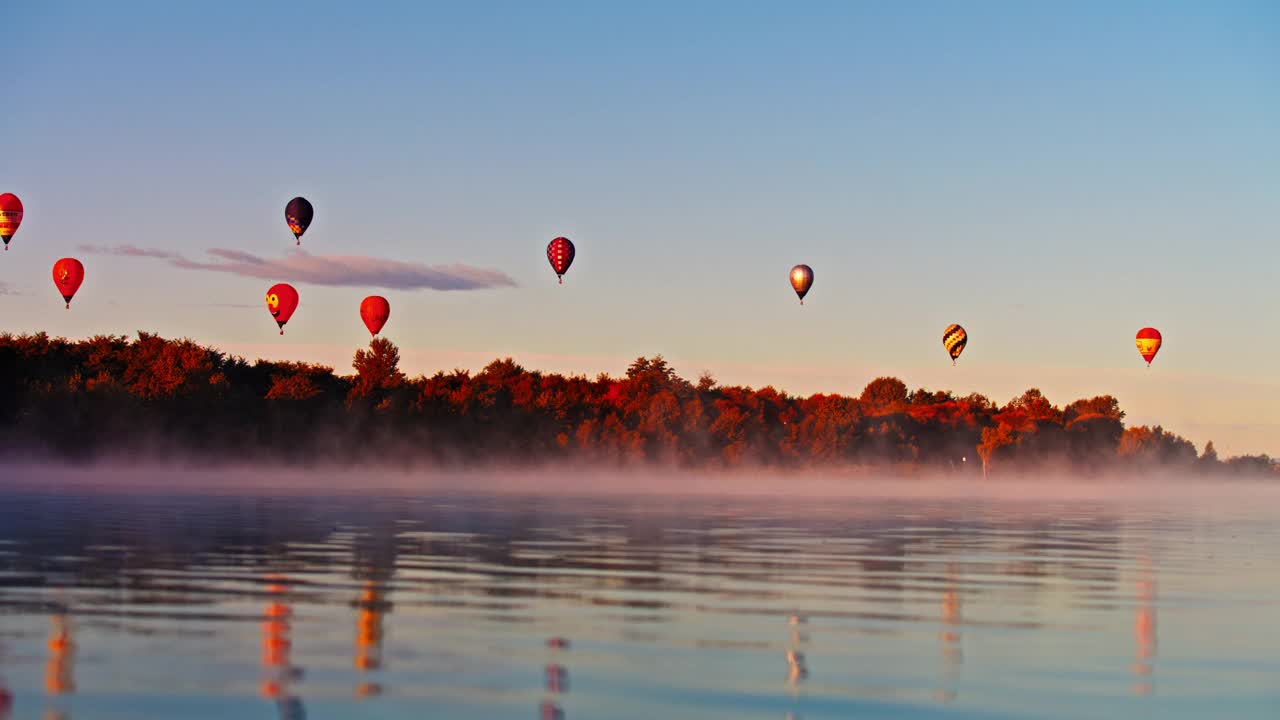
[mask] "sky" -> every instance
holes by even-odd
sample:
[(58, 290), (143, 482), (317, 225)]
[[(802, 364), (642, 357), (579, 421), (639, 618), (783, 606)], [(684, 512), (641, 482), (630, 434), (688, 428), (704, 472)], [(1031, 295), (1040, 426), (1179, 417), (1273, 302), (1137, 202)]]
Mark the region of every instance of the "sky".
[[(637, 3), (20, 3), (6, 8), (0, 190), (20, 195), (27, 213), (8, 253), (0, 253), (0, 330), (75, 336), (146, 331), (197, 340), (245, 357), (321, 361), (345, 372), (368, 335), (356, 312), (362, 297), (381, 293), (393, 306), (387, 329), (411, 374), (482, 366), (499, 355), (547, 371), (620, 374), (635, 357), (663, 354), (681, 375), (791, 391), (857, 393), (874, 376), (892, 374), (914, 387), (983, 393), (1002, 403), (1033, 386), (1057, 403), (1114, 393), (1134, 423), (1156, 423), (1224, 453), (1280, 453), (1280, 288), (1280, 5), (1273, 2), (705, 2)], [(87, 279), (67, 312), (48, 274), (52, 261), (69, 254), (85, 261)], [(267, 286), (292, 281), (302, 299), (282, 338), (262, 304)], [(299, 253), (282, 213), (294, 195), (310, 198), (317, 212)], [(577, 259), (560, 287), (545, 258), (545, 244), (561, 234), (576, 242)], [(1140, 360), (1132, 337), (1143, 326), (1159, 327), (1166, 343), (1150, 369)], [(958, 321), (971, 339), (956, 368), (941, 347), (942, 329)], [(787, 282), (794, 263), (813, 266), (815, 285), (801, 308)]]

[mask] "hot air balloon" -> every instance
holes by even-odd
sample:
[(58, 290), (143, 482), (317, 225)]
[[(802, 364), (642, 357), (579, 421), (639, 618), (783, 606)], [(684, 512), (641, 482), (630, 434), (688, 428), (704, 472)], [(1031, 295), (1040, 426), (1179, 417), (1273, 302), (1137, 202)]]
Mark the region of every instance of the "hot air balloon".
[(804, 298), (812, 286), (814, 278), (814, 273), (810, 266), (803, 264), (799, 264), (792, 268), (790, 274), (790, 281), (792, 286), (800, 300), (800, 304), (804, 305)]
[(70, 302), (82, 283), (84, 276), (84, 268), (81, 262), (74, 258), (61, 258), (53, 265), (52, 272), (54, 283), (66, 302), (67, 310), (70, 306)]
[(314, 218), (314, 210), (312, 204), (303, 197), (295, 197), (286, 205), (285, 215), (288, 226), (295, 236), (297, 245), (300, 245), (300, 239), (307, 229)]
[(0, 194), (0, 238), (4, 243), (6, 252), (9, 243), (21, 224), (23, 216), (23, 206), (19, 198), (11, 193)]
[(963, 351), (967, 343), (967, 333), (959, 324), (952, 324), (944, 330), (943, 340), (943, 344), (953, 361), (953, 365)]
[(384, 297), (378, 296), (369, 296), (364, 299), (360, 306), (360, 315), (364, 323), (372, 335), (376, 336), (383, 327), (389, 318), (390, 310), (389, 302)]
[(299, 297), (297, 291), (289, 284), (280, 283), (272, 286), (266, 294), (266, 305), (271, 315), (276, 321), (280, 329), (280, 334), (284, 335), (283, 328), (297, 308)]
[(550, 263), (557, 275), (563, 285), (563, 275), (567, 272), (575, 257), (576, 251), (572, 242), (564, 237), (557, 237), (548, 244), (547, 251), (547, 256)]
[(1149, 366), (1161, 347), (1162, 341), (1162, 337), (1159, 331), (1153, 328), (1147, 327), (1140, 330), (1136, 336), (1136, 345), (1141, 355), (1146, 361)]

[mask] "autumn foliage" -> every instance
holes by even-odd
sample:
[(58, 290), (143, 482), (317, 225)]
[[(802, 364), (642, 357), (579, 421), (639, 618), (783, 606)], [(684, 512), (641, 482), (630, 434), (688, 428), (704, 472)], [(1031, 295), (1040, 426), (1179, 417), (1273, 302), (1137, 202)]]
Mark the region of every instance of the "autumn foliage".
[(0, 335), (0, 449), (10, 456), (51, 455), (73, 458), (171, 456), (202, 461), (369, 462), (468, 464), (576, 460), (620, 464), (655, 463), (686, 467), (774, 466), (795, 468), (829, 466), (998, 475), (1052, 468), (1077, 472), (1180, 470), (1277, 476), (1276, 464), (1266, 455), (1220, 460), (1210, 442), (1199, 456), (1190, 442), (1159, 427), (1126, 427), (1118, 401), (1109, 395), (1080, 400), (1058, 408), (1034, 388), (1000, 406), (980, 394), (958, 397), (947, 391), (911, 390), (899, 379), (875, 378), (856, 397), (829, 393), (797, 398), (775, 389), (720, 386), (708, 375), (693, 383), (678, 376), (662, 357), (636, 359), (623, 377), (567, 376), (528, 370), (508, 359), (494, 361), (478, 373), (456, 370), (411, 378), (400, 371), (398, 348), (382, 337), (355, 353), (352, 375), (336, 375), (331, 368), (312, 364), (245, 360), (184, 340), (168, 340), (143, 332), (134, 341), (121, 336), (99, 336), (78, 342), (41, 335)]

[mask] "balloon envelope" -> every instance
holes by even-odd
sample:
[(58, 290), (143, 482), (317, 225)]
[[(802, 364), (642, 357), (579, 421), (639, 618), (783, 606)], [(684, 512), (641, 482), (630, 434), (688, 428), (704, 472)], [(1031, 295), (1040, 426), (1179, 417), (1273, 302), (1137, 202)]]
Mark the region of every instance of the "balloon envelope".
[(1161, 347), (1162, 341), (1162, 337), (1159, 331), (1153, 328), (1148, 327), (1140, 330), (1136, 336), (1136, 345), (1138, 350), (1143, 358), (1149, 366)]
[(576, 250), (572, 242), (564, 237), (557, 237), (548, 244), (547, 251), (547, 257), (557, 276), (561, 278), (569, 269), (576, 255)]
[(369, 296), (364, 299), (360, 306), (360, 316), (372, 335), (376, 336), (384, 326), (389, 318), (390, 310), (389, 302), (384, 297), (378, 296)]
[(814, 276), (813, 270), (809, 265), (801, 264), (793, 267), (790, 273), (790, 281), (793, 288), (800, 300), (802, 305), (805, 296), (808, 292), (813, 284)]
[(74, 258), (62, 258), (55, 262), (52, 269), (52, 275), (55, 285), (65, 301), (68, 309), (71, 300), (81, 285), (84, 277), (84, 268), (81, 262)]
[(6, 251), (10, 241), (18, 229), (22, 221), (23, 213), (23, 206), (19, 198), (11, 193), (5, 193), (0, 196), (0, 237), (3, 241)]
[(283, 328), (298, 306), (299, 298), (297, 291), (289, 284), (280, 283), (272, 286), (267, 292), (266, 299), (266, 305), (269, 312), (280, 328), (280, 334), (283, 334)]
[(314, 210), (310, 202), (303, 197), (294, 197), (287, 205), (285, 211), (286, 222), (300, 245), (300, 238), (305, 232), (313, 220)]
[(960, 356), (967, 344), (967, 333), (959, 324), (951, 324), (945, 329), (943, 337), (943, 344), (954, 364), (956, 359)]

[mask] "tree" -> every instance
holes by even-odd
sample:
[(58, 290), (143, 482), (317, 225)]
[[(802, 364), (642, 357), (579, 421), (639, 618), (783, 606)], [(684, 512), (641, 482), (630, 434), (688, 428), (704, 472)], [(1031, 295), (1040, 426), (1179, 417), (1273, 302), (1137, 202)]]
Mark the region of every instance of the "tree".
[(1125, 429), (1118, 448), (1118, 455), (1138, 464), (1191, 466), (1197, 459), (1194, 445), (1184, 438), (1172, 433), (1167, 432), (1161, 427), (1138, 426)]
[(348, 404), (361, 400), (373, 400), (377, 402), (384, 399), (387, 392), (401, 387), (407, 380), (398, 367), (399, 355), (397, 347), (388, 339), (376, 336), (371, 342), (368, 350), (360, 349), (354, 355), (353, 366), (357, 373), (354, 383), (348, 395)]
[(988, 475), (996, 454), (1000, 449), (1010, 446), (1016, 441), (1016, 433), (1009, 426), (1001, 424), (994, 427), (984, 428), (981, 434), (981, 441), (977, 448), (977, 452), (982, 462), (984, 478)]
[(902, 411), (908, 398), (908, 388), (904, 382), (894, 377), (879, 377), (866, 385), (859, 399), (865, 408), (873, 414), (882, 414)]
[(1065, 423), (1069, 424), (1078, 418), (1093, 415), (1113, 419), (1119, 421), (1123, 420), (1125, 413), (1120, 409), (1118, 400), (1109, 394), (1088, 399), (1076, 400), (1064, 408), (1063, 413)]
[(1023, 413), (1030, 421), (1047, 421), (1061, 423), (1063, 415), (1061, 411), (1050, 403), (1037, 388), (1031, 388), (1022, 395), (1010, 401), (1004, 409), (1005, 412), (1016, 411)]

